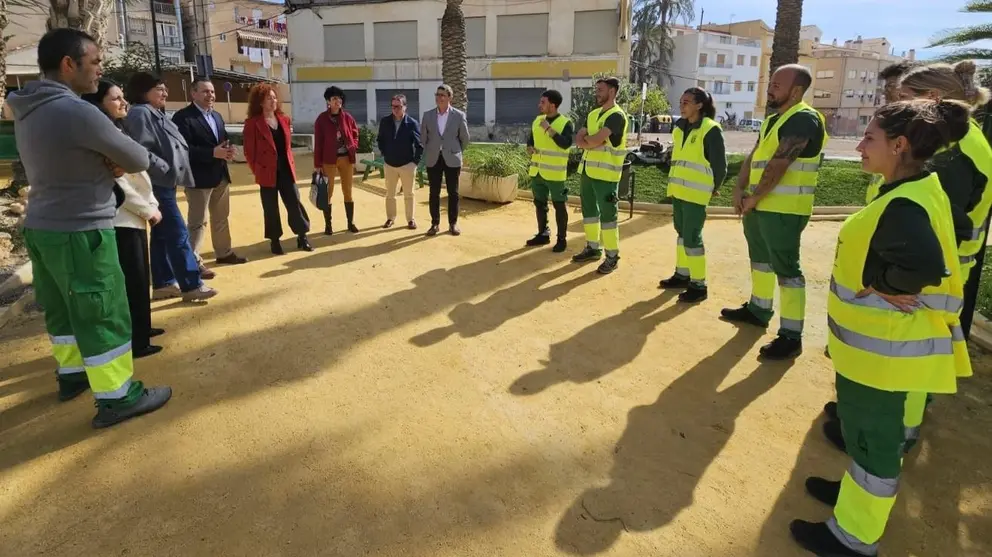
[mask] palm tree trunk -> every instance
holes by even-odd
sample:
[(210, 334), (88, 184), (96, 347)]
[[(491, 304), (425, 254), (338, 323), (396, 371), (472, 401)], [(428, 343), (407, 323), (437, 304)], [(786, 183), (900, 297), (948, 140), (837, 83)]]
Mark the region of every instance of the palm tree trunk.
[(109, 18), (114, 6), (113, 0), (49, 0), (49, 18), (46, 25), (49, 30), (56, 28), (69, 28), (81, 30), (91, 35), (96, 39), (98, 46), (103, 47)]
[(770, 61), (770, 73), (775, 71), (779, 66), (798, 63), (799, 57), (799, 47), (803, 0), (777, 0), (777, 10), (775, 30)]
[(463, 111), (467, 111), (467, 74), (465, 20), (462, 7), (463, 0), (448, 0), (441, 22), (442, 74), (443, 81), (451, 87), (453, 91), (452, 105)]
[(0, 0), (0, 111), (2, 111), (5, 102), (6, 94), (6, 37), (5, 32), (8, 25), (8, 0)]

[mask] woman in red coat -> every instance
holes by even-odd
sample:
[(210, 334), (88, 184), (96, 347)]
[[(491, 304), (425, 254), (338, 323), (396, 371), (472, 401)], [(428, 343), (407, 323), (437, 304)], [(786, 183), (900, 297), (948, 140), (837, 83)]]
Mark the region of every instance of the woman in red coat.
[(248, 116), (243, 129), (245, 158), (259, 185), (264, 218), (265, 237), (270, 240), (272, 253), (278, 255), (284, 254), (280, 241), (283, 232), (279, 211), (279, 196), (285, 205), (290, 228), (297, 237), (297, 248), (306, 251), (313, 251), (306, 236), (310, 228), (309, 218), (300, 198), (296, 182), (295, 164), (291, 148), (289, 118), (281, 111), (276, 91), (270, 84), (261, 83), (253, 86), (249, 94)]
[[(331, 86), (325, 90), (324, 97), (327, 104), (327, 111), (321, 113), (317, 118), (314, 125), (314, 165), (316, 171), (324, 174), (328, 178), (329, 200), (333, 193), (335, 175), (340, 176), (341, 186), (349, 231), (353, 233), (360, 232), (354, 221), (354, 204), (352, 195), (354, 168), (357, 153), (359, 129), (353, 116), (344, 109), (345, 93), (339, 87)], [(325, 234), (330, 235), (332, 231), (331, 218), (331, 205), (324, 211), (325, 227)]]

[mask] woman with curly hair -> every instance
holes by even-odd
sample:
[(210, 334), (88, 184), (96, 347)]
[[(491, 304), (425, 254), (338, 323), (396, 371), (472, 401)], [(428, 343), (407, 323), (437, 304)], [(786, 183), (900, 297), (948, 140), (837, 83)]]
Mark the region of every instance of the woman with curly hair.
[(243, 131), (245, 158), (259, 186), (264, 218), (264, 236), (270, 240), (272, 253), (279, 256), (284, 253), (280, 240), (283, 232), (279, 211), (279, 201), (280, 196), (286, 209), (289, 227), (297, 237), (297, 248), (306, 251), (314, 251), (307, 238), (310, 227), (309, 217), (301, 201), (296, 182), (295, 163), (291, 149), (290, 120), (281, 110), (277, 94), (273, 86), (266, 83), (256, 84), (250, 91), (248, 112)]

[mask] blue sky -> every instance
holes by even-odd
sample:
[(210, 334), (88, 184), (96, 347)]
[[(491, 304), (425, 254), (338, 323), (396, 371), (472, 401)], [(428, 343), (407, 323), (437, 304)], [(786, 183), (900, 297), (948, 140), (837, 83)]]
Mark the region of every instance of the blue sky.
[[(887, 37), (898, 55), (903, 50), (916, 49), (918, 58), (929, 58), (940, 55), (943, 51), (936, 49), (924, 49), (931, 38), (942, 30), (980, 23), (992, 23), (992, 15), (965, 14), (959, 11), (966, 0), (805, 0), (803, 15), (803, 25), (817, 25), (824, 32), (821, 41), (829, 42), (835, 37), (840, 44), (861, 34), (864, 38)], [(704, 22), (723, 23), (761, 18), (770, 26), (775, 27), (776, 0), (696, 0), (696, 19), (690, 23), (694, 26), (699, 23), (700, 9), (705, 10)], [(988, 48), (992, 45), (981, 45)]]

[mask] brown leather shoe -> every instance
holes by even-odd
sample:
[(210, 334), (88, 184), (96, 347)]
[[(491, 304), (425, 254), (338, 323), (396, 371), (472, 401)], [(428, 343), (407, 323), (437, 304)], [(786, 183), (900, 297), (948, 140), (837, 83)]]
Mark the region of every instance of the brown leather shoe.
[(429, 236), (435, 236), (438, 234), (439, 230), (439, 226), (437, 225), (432, 224), (428, 231), (426, 235)]
[(408, 223), (407, 228), (411, 230), (416, 230), (418, 226), (415, 220), (410, 220)]
[(457, 224), (454, 224), (450, 225), (449, 230), (450, 234), (454, 236), (459, 236), (461, 233), (461, 231)]
[(216, 273), (212, 270), (200, 264), (199, 269), (202, 280), (208, 280), (212, 279), (216, 277)]
[(225, 257), (215, 259), (218, 264), (232, 265), (244, 264), (248, 262), (248, 260), (246, 257), (239, 256), (233, 252)]

